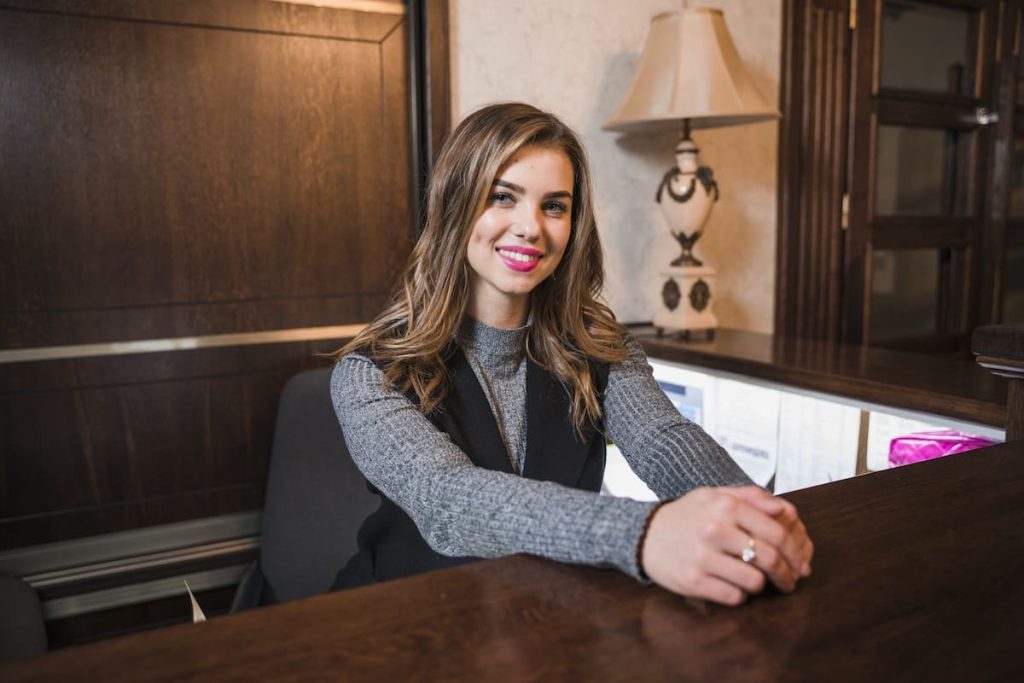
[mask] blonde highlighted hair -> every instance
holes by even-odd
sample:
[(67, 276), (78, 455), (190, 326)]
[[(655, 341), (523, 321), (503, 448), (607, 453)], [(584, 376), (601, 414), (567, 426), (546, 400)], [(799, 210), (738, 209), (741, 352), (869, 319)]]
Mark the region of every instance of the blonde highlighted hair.
[(506, 103), (487, 106), (467, 116), (448, 137), (432, 170), (427, 189), (425, 226), (387, 308), (348, 344), (336, 353), (337, 357), (359, 350), (384, 368), (385, 379), (401, 392), (414, 394), (422, 411), (429, 414), (443, 401), (451, 384), (445, 362), (456, 349), (455, 336), (466, 313), (469, 296), (467, 247), (472, 229), (485, 206), (494, 181), (516, 152), (530, 144), (564, 152), (573, 165), (574, 175), (570, 238), (562, 259), (554, 273), (530, 293), (531, 326), (526, 340), (529, 360), (557, 376), (570, 392), (572, 423), (579, 436), (601, 419), (601, 407), (589, 361), (608, 363), (625, 359), (625, 331), (599, 297), (603, 284), (603, 258), (594, 216), (591, 183), (585, 152), (575, 133), (553, 115), (526, 104)]

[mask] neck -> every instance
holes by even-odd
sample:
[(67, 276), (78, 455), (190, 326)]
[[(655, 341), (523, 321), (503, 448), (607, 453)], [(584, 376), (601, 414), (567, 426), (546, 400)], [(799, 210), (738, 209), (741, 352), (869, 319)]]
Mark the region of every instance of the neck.
[(514, 329), (522, 327), (526, 321), (526, 317), (525, 313), (520, 314), (496, 315), (475, 315), (471, 313), (472, 316), (480, 322), (491, 327), (501, 329)]
[(478, 321), (490, 327), (502, 329), (512, 329), (522, 327), (525, 323), (529, 309), (527, 297), (521, 299), (483, 302), (481, 301), (471, 300), (468, 310), (469, 315)]

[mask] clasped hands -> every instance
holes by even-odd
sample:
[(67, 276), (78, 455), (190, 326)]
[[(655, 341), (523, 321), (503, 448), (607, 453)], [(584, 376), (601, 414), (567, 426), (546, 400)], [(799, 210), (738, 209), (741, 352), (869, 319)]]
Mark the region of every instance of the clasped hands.
[[(655, 583), (680, 595), (710, 600), (727, 605), (742, 604), (749, 595), (761, 592), (769, 581), (784, 592), (791, 592), (799, 579), (810, 575), (813, 544), (793, 505), (755, 485), (735, 488), (701, 488), (659, 507), (652, 518), (642, 549), (641, 560), (645, 573)], [(752, 549), (754, 557), (746, 563), (741, 557), (745, 549)]]

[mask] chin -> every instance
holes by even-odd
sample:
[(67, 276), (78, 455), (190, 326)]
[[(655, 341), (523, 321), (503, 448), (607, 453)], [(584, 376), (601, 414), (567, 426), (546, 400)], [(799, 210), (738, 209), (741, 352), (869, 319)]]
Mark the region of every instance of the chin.
[(536, 286), (525, 287), (519, 286), (521, 287), (513, 287), (507, 288), (503, 291), (507, 296), (514, 297), (528, 297), (536, 288)]

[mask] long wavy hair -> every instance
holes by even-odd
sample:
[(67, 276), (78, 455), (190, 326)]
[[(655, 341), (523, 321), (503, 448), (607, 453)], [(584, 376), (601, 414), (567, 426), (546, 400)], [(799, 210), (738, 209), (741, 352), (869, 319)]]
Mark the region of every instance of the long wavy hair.
[(470, 288), (466, 250), (474, 224), (484, 210), (494, 181), (520, 148), (535, 145), (563, 151), (572, 163), (574, 174), (570, 238), (562, 259), (555, 271), (529, 294), (532, 323), (527, 335), (526, 351), (530, 360), (558, 377), (570, 393), (573, 426), (580, 437), (601, 419), (601, 402), (594, 385), (590, 361), (613, 362), (625, 359), (625, 331), (599, 297), (603, 284), (603, 257), (593, 210), (591, 181), (585, 152), (575, 133), (553, 115), (521, 102), (489, 105), (469, 115), (456, 127), (443, 146), (428, 182), (424, 228), (386, 309), (337, 354), (336, 358), (353, 351), (363, 352), (384, 368), (385, 381), (400, 391), (414, 394), (422, 411), (430, 414), (444, 399), (451, 383), (445, 360), (456, 350), (456, 335), (467, 310)]

